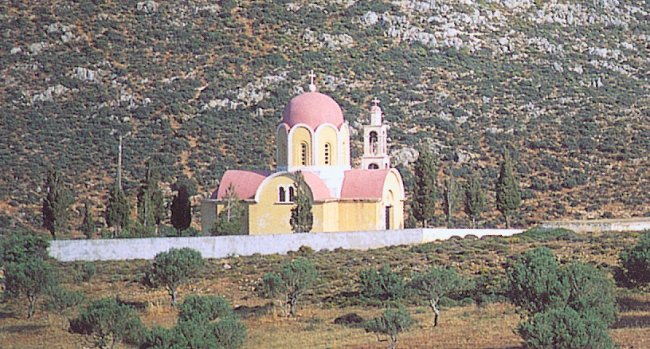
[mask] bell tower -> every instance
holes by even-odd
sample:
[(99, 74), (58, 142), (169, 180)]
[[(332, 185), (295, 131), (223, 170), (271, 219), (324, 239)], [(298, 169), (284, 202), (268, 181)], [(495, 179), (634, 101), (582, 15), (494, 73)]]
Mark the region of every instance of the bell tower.
[(364, 125), (364, 153), (362, 159), (362, 169), (385, 169), (390, 167), (390, 159), (387, 153), (387, 132), (390, 126), (382, 124), (382, 111), (379, 105), (379, 100), (376, 98), (372, 99), (374, 104), (371, 108), (370, 113), (370, 125)]

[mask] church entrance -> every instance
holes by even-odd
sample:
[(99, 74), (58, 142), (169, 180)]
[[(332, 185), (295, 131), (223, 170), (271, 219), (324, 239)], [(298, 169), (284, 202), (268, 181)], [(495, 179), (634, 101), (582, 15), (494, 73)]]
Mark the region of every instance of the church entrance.
[(387, 230), (391, 229), (391, 216), (392, 206), (386, 206), (385, 209), (385, 230)]

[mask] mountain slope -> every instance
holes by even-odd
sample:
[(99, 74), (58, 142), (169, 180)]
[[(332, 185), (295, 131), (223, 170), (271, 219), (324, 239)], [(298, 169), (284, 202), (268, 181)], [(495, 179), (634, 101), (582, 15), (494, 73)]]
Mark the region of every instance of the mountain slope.
[[(59, 166), (70, 178), (80, 199), (91, 198), (100, 210), (115, 167), (118, 134), (125, 134), (125, 184), (132, 193), (149, 157), (157, 161), (168, 181), (182, 172), (195, 178), (203, 192), (209, 191), (226, 168), (272, 168), (274, 159), (274, 130), (286, 102), (306, 87), (309, 69), (316, 70), (319, 89), (339, 102), (351, 126), (358, 131), (367, 118), (371, 98), (378, 97), (389, 124), (394, 162), (403, 162), (407, 170), (410, 150), (420, 143), (429, 145), (438, 155), (441, 167), (463, 177), (473, 166), (481, 169), (486, 189), (493, 190), (501, 151), (507, 146), (518, 162), (518, 171), (526, 199), (522, 218), (529, 221), (565, 217), (636, 216), (650, 213), (650, 5), (647, 1), (587, 0), (566, 4), (554, 1), (501, 0), (483, 1), (220, 1), (187, 1), (182, 4), (150, 1), (92, 2), (48, 1), (0, 4), (0, 52), (1, 96), (0, 201), (5, 220), (12, 219), (38, 225), (39, 192), (48, 166)], [(352, 155), (360, 155), (359, 134)]]

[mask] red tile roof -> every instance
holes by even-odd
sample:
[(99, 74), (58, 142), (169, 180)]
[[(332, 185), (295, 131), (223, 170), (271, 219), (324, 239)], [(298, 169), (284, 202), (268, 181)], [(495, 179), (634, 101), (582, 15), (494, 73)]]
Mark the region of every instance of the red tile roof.
[(345, 171), (345, 176), (343, 182), (341, 194), (341, 199), (381, 199), (383, 194), (384, 182), (391, 169), (376, 169), (372, 170), (362, 169), (353, 169), (351, 170)]
[(224, 174), (217, 190), (212, 193), (211, 198), (220, 200), (224, 199), (227, 190), (230, 185), (234, 185), (237, 196), (243, 200), (253, 198), (259, 186), (262, 182), (270, 173), (263, 171), (228, 170)]

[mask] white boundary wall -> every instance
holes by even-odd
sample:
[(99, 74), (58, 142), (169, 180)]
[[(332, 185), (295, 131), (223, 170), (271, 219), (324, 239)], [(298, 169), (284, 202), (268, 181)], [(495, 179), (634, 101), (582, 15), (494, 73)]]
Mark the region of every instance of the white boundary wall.
[(52, 240), (49, 250), (50, 256), (62, 262), (79, 261), (94, 261), (148, 259), (153, 259), (155, 255), (173, 248), (189, 247), (200, 252), (204, 258), (222, 258), (235, 255), (246, 256), (258, 253), (264, 255), (277, 253), (282, 254), (297, 250), (302, 246), (307, 246), (315, 250), (332, 250), (337, 248), (357, 250), (364, 250), (389, 246), (417, 244), (447, 239), (453, 236), (463, 237), (470, 234), (479, 237), (490, 235), (501, 236), (510, 236), (524, 231), (517, 229), (406, 229), (402, 230), (326, 233), (286, 234), (250, 236), (246, 235), (234, 236), (186, 237), (124, 239), (74, 240)]

